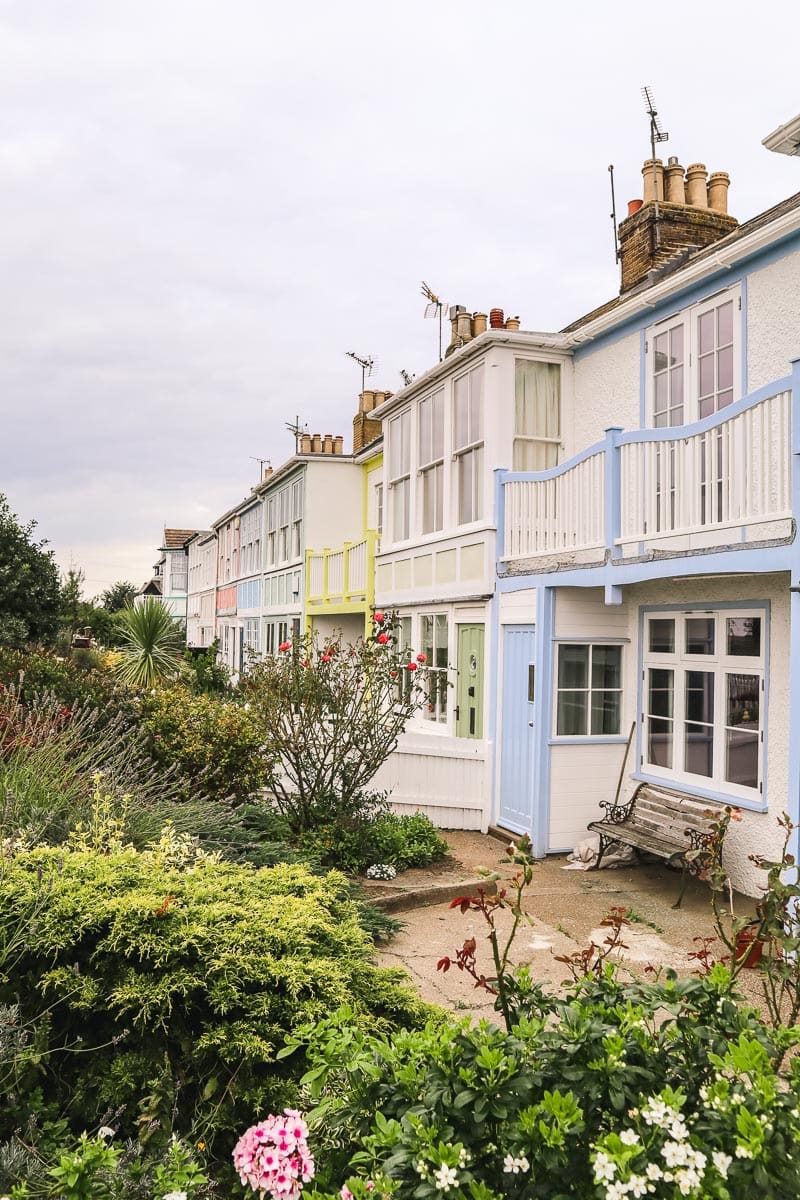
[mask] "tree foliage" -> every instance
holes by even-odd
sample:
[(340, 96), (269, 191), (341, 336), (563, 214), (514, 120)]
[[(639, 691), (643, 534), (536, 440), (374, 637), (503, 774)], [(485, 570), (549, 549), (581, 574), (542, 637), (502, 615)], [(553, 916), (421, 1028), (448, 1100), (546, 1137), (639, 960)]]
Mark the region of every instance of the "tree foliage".
[(138, 590), (135, 584), (126, 580), (115, 582), (100, 595), (100, 605), (107, 611), (113, 613), (132, 606)]
[(46, 549), (46, 542), (34, 540), (35, 520), (22, 525), (10, 508), (6, 497), (0, 493), (0, 645), (20, 646), (30, 641), (51, 642), (57, 630), (60, 601), (59, 573), (52, 551)]
[(315, 634), (284, 643), (280, 654), (256, 665), (249, 671), (242, 686), (261, 725), (266, 751), (276, 764), (270, 784), (279, 807), (296, 830), (312, 829), (323, 819), (346, 820), (359, 810), (368, 784), (394, 748), (407, 723), (422, 701), (423, 688), (415, 682), (419, 663), (409, 652), (398, 653), (389, 624), (381, 613), (373, 638), (346, 647), (335, 639), (321, 642)]

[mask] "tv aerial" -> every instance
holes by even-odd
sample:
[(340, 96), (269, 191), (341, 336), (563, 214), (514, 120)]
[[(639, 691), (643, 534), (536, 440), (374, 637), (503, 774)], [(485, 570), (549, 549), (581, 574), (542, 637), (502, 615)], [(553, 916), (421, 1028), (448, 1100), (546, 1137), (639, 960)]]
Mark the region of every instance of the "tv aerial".
[(371, 377), (377, 369), (379, 365), (379, 360), (371, 355), (360, 357), (354, 352), (345, 352), (347, 357), (349, 357), (360, 366), (362, 374), (362, 384), (361, 388), (362, 394), (365, 389), (365, 382), (366, 378)]
[(301, 423), (299, 414), (293, 423), (289, 422), (285, 423), (285, 428), (295, 436), (295, 453), (299, 453), (299, 447), (300, 437), (304, 434), (308, 432), (308, 428), (307, 424)]
[(436, 318), (438, 315), (439, 327), (439, 361), (442, 362), (442, 328), (443, 312), (447, 302), (442, 301), (432, 290), (428, 284), (423, 280), (421, 286), (422, 293), (428, 301), (424, 313), (424, 318)]
[(259, 463), (260, 471), (260, 478), (259, 482), (263, 482), (264, 478), (264, 470), (265, 466), (271, 469), (271, 458), (264, 458), (257, 456), (248, 456), (251, 460)]
[(401, 368), (399, 372), (403, 380), (404, 386), (406, 387), (410, 385), (415, 377), (414, 373), (411, 373), (406, 370)]
[(645, 103), (645, 109), (649, 117), (650, 129), (651, 156), (653, 179), (655, 230), (655, 238), (656, 248), (660, 247), (661, 242), (659, 222), (659, 208), (656, 163), (656, 144), (668, 141), (670, 135), (662, 129), (651, 90), (647, 85), (640, 90)]

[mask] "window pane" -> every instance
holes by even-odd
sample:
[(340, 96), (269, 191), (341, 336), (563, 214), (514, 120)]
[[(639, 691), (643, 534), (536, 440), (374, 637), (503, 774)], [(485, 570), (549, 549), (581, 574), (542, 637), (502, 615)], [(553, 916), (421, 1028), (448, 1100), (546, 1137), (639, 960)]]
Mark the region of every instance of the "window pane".
[(431, 427), (431, 443), (432, 459), (437, 460), (443, 457), (443, 447), (444, 443), (443, 430), (443, 392), (439, 391), (432, 399)]
[[(679, 366), (669, 372), (670, 383), (670, 408), (674, 409), (678, 408), (682, 409), (683, 403), (683, 367)], [(680, 420), (672, 422), (676, 424), (680, 423)]]
[(468, 452), (461, 455), (458, 461), (459, 516), (459, 523), (464, 524), (474, 520), (473, 507), (473, 484), (474, 452)]
[(447, 616), (444, 614), (437, 614), (435, 618), (435, 655), (434, 666), (443, 668), (448, 666), (448, 635)]
[(424, 465), (431, 461), (431, 402), (429, 399), (421, 401), (419, 409), (419, 463)]
[(715, 391), (714, 382), (714, 355), (711, 354), (700, 357), (699, 362), (699, 394), (704, 397), (712, 395)]
[(557, 734), (567, 736), (571, 735), (584, 736), (587, 731), (587, 701), (588, 693), (584, 691), (566, 691), (558, 693), (557, 716)]
[(726, 678), (727, 707), (726, 722), (728, 726), (748, 727), (752, 730), (759, 730), (760, 694), (760, 676), (734, 673), (730, 673)]
[(666, 370), (669, 364), (668, 345), (668, 333), (663, 333), (654, 338), (654, 371), (658, 372)]
[(558, 688), (588, 688), (589, 646), (573, 645), (560, 645), (559, 650), (558, 675)]
[(666, 373), (655, 376), (654, 410), (656, 414), (666, 411), (668, 404), (668, 378)]
[(679, 363), (683, 363), (683, 339), (684, 331), (682, 325), (673, 328), (670, 332), (670, 365), (674, 365)]
[(666, 768), (672, 768), (673, 750), (673, 740), (672, 721), (666, 719), (651, 717), (647, 723), (647, 761), (654, 765)]
[(731, 301), (717, 308), (718, 328), (718, 345), (723, 346), (733, 342), (733, 302)]
[(758, 788), (758, 752), (759, 734), (737, 730), (726, 730), (726, 766), (725, 775), (726, 781), (745, 787)]
[(461, 377), (455, 381), (454, 388), (454, 448), (458, 449), (468, 443), (468, 377)]
[(685, 770), (689, 773), (710, 778), (713, 774), (713, 727), (706, 725), (687, 723), (685, 739)]
[(727, 617), (727, 653), (731, 656), (761, 657), (761, 617)]
[(619, 689), (621, 685), (621, 647), (612, 647), (594, 646), (592, 653), (592, 689), (601, 690)]
[(710, 311), (701, 315), (698, 321), (698, 348), (701, 355), (709, 352), (714, 349), (714, 312)]
[(649, 674), (649, 713), (654, 716), (671, 718), (673, 714), (674, 700), (674, 671), (665, 669), (650, 669)]
[(714, 681), (715, 677), (713, 672), (688, 671), (686, 675), (685, 704), (687, 721), (694, 722), (713, 723), (714, 717)]
[(649, 619), (649, 651), (655, 653), (673, 653), (675, 649), (675, 620), (671, 618)]
[(605, 734), (609, 735), (618, 734), (620, 730), (621, 712), (621, 692), (611, 692), (601, 693), (593, 692), (592, 697), (591, 726), (591, 734), (598, 735)]
[(686, 654), (714, 654), (714, 617), (710, 618), (686, 618)]
[(470, 442), (480, 441), (483, 435), (482, 412), (483, 368), (479, 367), (470, 374)]
[(733, 384), (733, 348), (729, 346), (719, 351), (717, 356), (718, 362), (718, 373), (717, 386), (720, 391), (732, 388)]

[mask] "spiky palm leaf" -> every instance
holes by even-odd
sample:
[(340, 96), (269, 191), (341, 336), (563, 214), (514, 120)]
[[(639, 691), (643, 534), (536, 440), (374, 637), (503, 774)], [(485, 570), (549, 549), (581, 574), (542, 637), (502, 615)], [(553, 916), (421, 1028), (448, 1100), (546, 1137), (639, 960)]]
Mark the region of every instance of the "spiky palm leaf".
[(179, 624), (160, 600), (148, 596), (142, 605), (123, 609), (118, 619), (122, 643), (117, 651), (121, 658), (113, 670), (124, 683), (134, 687), (149, 687), (160, 680), (176, 673), (180, 665), (184, 644), (183, 632)]

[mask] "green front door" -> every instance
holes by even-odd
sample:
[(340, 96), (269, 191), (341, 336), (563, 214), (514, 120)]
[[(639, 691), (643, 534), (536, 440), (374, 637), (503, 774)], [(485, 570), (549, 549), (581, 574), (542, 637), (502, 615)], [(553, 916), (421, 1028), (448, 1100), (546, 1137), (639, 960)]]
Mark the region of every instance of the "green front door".
[(483, 738), (483, 728), (484, 624), (458, 626), (456, 735), (460, 737)]

